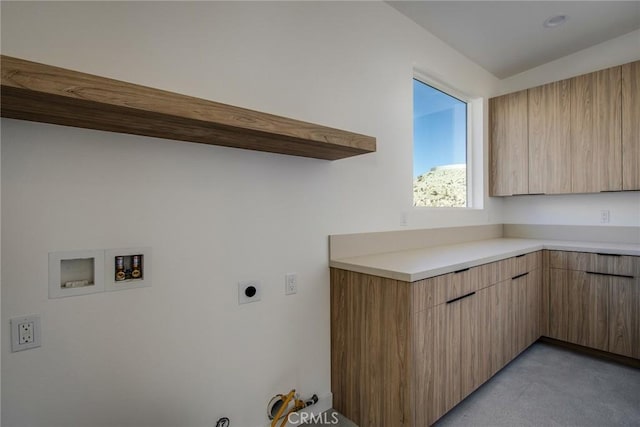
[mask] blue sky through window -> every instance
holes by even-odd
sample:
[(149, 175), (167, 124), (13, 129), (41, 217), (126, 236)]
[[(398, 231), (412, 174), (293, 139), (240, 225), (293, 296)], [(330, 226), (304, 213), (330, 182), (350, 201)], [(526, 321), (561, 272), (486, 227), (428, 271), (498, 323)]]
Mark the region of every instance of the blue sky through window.
[(413, 84), (414, 103), (413, 107), (414, 127), (414, 157), (413, 174), (414, 178), (427, 172), (433, 167), (454, 164), (466, 164), (466, 142), (467, 134), (466, 103), (455, 98), (414, 79)]

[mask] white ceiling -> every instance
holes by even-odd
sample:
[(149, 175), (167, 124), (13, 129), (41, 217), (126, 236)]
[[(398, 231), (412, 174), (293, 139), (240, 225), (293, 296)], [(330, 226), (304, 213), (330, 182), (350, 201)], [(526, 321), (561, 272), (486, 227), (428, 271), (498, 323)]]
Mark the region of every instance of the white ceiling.
[[(508, 77), (640, 28), (640, 1), (386, 1), (390, 5), (499, 78)], [(568, 15), (568, 21), (556, 28), (544, 28), (543, 23), (547, 18), (560, 14)], [(640, 36), (637, 46), (640, 52)]]

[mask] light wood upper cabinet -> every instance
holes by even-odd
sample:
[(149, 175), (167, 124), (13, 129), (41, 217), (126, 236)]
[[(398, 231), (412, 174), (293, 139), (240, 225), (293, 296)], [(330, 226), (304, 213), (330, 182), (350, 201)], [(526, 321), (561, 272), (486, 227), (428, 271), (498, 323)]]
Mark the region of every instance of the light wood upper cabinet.
[(529, 193), (533, 194), (537, 193), (554, 194), (571, 192), (571, 167), (570, 122), (570, 80), (565, 80), (529, 89), (528, 96), (528, 125)]
[(640, 190), (640, 61), (622, 65), (622, 156), (623, 164), (622, 168), (623, 176), (623, 190)]
[(528, 95), (526, 90), (490, 99), (489, 104), (490, 138), (491, 142), (490, 153), (490, 196), (501, 196), (528, 193), (528, 140), (527, 123)]
[(626, 64), (494, 98), (489, 100), (490, 156), (489, 192), (491, 196), (506, 196), (518, 194), (558, 194), (640, 190), (640, 61)]
[(621, 85), (621, 67), (615, 67), (576, 77), (570, 80), (571, 84), (571, 145), (572, 193), (591, 193), (605, 191), (622, 191), (622, 160)]

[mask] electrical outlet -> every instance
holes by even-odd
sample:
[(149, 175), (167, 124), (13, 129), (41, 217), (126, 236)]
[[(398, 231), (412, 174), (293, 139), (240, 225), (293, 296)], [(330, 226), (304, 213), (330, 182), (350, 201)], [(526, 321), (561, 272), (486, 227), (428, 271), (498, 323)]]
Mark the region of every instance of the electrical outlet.
[(601, 210), (601, 214), (600, 221), (602, 223), (609, 223), (610, 221), (610, 211), (608, 210)]
[(400, 226), (408, 226), (408, 221), (409, 223), (408, 216), (408, 212), (401, 212), (400, 222)]
[(34, 322), (25, 322), (18, 325), (18, 340), (20, 345), (25, 344), (33, 343), (34, 339)]
[(11, 327), (11, 332), (12, 352), (20, 351), (41, 346), (40, 339), (40, 317), (36, 315), (28, 316), (10, 319)]
[(296, 294), (297, 292), (297, 274), (295, 273), (289, 273), (285, 275), (285, 294), (287, 295)]
[(262, 293), (261, 283), (256, 280), (251, 280), (249, 281), (242, 281), (238, 282), (238, 304), (243, 304), (260, 301)]

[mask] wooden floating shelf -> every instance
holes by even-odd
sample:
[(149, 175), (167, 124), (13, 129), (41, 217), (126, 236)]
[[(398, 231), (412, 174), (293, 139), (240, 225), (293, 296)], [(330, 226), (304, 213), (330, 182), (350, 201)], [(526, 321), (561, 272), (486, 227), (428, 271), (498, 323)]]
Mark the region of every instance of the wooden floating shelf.
[(1, 117), (146, 136), (330, 160), (335, 160), (376, 151), (376, 139), (372, 137), (313, 124), (147, 87), (1, 55)]

